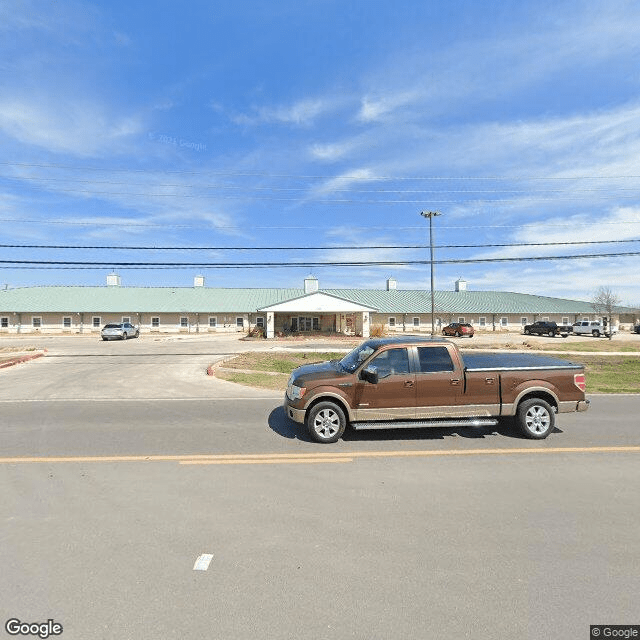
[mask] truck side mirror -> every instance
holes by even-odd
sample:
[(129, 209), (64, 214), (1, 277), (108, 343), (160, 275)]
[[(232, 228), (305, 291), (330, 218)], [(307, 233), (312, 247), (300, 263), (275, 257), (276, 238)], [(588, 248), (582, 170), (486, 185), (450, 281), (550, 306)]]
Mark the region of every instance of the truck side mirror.
[(378, 374), (376, 366), (369, 366), (362, 370), (361, 374), (361, 378), (366, 381), (372, 384), (378, 384)]

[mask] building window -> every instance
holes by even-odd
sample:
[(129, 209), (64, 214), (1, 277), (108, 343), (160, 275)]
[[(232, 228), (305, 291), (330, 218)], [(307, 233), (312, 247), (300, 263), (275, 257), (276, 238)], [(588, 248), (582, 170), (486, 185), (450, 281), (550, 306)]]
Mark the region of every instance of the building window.
[(588, 322), (589, 320), (589, 318), (587, 317), (583, 317), (582, 320), (582, 322)]
[(40, 317), (33, 317), (32, 320), (32, 326), (35, 328), (41, 328), (42, 324), (42, 318)]
[(189, 321), (188, 317), (180, 317), (180, 327), (183, 328), (188, 328), (189, 325)]
[(1, 318), (0, 319), (0, 328), (8, 328), (9, 326), (9, 318), (7, 317), (3, 317)]
[(92, 317), (92, 326), (95, 328), (100, 328), (101, 326), (101, 317), (97, 317), (96, 316)]
[(264, 317), (256, 317), (256, 326), (262, 328), (264, 328)]
[(297, 332), (298, 330), (298, 318), (296, 317), (292, 317), (291, 320), (291, 331), (293, 332)]
[(151, 324), (152, 328), (159, 328), (160, 324), (160, 318), (158, 317), (152, 317), (151, 320)]
[(212, 328), (216, 328), (217, 326), (217, 317), (209, 317), (209, 327)]
[(122, 319), (122, 323), (131, 324), (131, 319), (132, 318), (123, 316)]
[(389, 327), (391, 328), (395, 328), (396, 324), (396, 318), (394, 317), (389, 317), (388, 322)]
[(567, 317), (563, 317), (562, 320), (562, 324), (564, 325), (568, 325), (569, 323), (569, 318)]
[(508, 319), (507, 317), (503, 317), (500, 319), (500, 323), (501, 327), (507, 327), (508, 325)]
[(549, 317), (548, 316), (544, 316), (540, 319), (543, 321), (549, 321)]
[(458, 317), (458, 318), (457, 322), (461, 324), (464, 324), (465, 322), (465, 318), (463, 317)]
[(70, 317), (66, 316), (68, 317), (63, 317), (63, 328), (71, 328), (72, 324), (72, 320), (71, 317)]
[(242, 329), (244, 326), (244, 321), (243, 317), (236, 317), (236, 327), (240, 329)]
[(486, 317), (479, 317), (479, 326), (481, 327), (485, 327), (486, 325)]
[(416, 327), (420, 327), (420, 317), (413, 317), (413, 326)]
[(522, 326), (524, 326), (528, 324), (528, 318), (526, 317), (521, 317), (521, 319), (520, 321)]

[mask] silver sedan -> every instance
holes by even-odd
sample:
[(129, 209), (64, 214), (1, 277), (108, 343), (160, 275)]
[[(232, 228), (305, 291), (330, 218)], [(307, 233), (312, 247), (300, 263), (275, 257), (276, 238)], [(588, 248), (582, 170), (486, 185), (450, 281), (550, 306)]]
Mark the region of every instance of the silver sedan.
[(101, 336), (103, 340), (118, 339), (122, 339), (126, 340), (130, 337), (139, 337), (139, 328), (129, 323), (110, 323), (105, 325), (101, 331)]

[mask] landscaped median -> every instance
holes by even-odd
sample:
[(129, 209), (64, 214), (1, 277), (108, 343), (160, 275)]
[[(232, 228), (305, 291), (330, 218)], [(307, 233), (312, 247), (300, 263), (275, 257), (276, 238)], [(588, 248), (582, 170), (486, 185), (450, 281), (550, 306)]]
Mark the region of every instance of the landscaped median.
[[(344, 352), (248, 352), (227, 359), (210, 367), (208, 373), (224, 380), (249, 386), (273, 390), (285, 390), (290, 373), (298, 366), (344, 357)], [(567, 344), (565, 348), (553, 349), (553, 355), (585, 366), (587, 385), (587, 393), (640, 393), (640, 351), (635, 343), (635, 349), (629, 349), (627, 345), (619, 345), (620, 351), (609, 354), (597, 353), (562, 353), (562, 351), (574, 351), (576, 344)], [(521, 349), (528, 348), (523, 345)]]
[(291, 372), (299, 366), (344, 357), (345, 352), (248, 352), (230, 358), (209, 367), (208, 373), (224, 380), (250, 386), (273, 390), (285, 390)]

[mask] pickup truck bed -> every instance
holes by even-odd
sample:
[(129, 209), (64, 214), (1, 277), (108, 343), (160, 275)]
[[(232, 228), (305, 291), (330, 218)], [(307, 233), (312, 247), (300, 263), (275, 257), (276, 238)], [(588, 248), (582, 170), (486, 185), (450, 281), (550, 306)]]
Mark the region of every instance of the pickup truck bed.
[(461, 356), (465, 367), (467, 371), (510, 371), (527, 370), (582, 369), (582, 365), (572, 363), (562, 359), (543, 355), (523, 353), (474, 353)]

